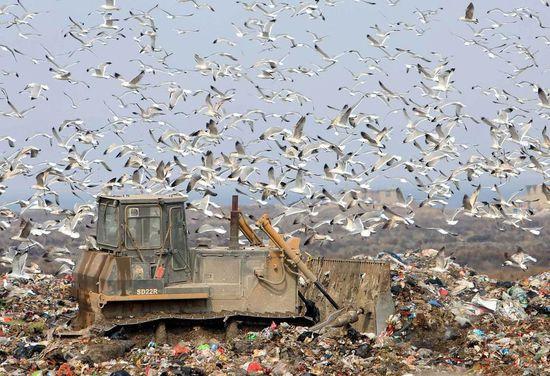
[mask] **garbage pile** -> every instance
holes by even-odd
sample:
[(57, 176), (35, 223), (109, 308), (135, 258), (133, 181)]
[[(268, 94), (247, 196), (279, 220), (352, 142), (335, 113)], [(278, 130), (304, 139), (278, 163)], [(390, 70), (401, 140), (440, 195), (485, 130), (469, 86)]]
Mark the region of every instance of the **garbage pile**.
[(110, 337), (92, 336), (85, 338), (55, 338), (52, 334), (55, 327), (67, 321), (76, 312), (76, 304), (70, 297), (71, 278), (61, 279), (46, 275), (36, 275), (26, 280), (14, 280), (4, 275), (0, 289), (0, 375), (221, 375), (267, 374), (272, 375), (348, 375), (363, 374), (396, 375), (415, 375), (465, 372), (494, 375), (542, 375), (549, 369), (548, 358), (550, 348), (549, 315), (550, 272), (516, 281), (496, 281), (447, 259), (441, 264), (441, 254), (434, 250), (426, 250), (401, 254), (386, 253), (378, 256), (392, 263), (392, 292), (396, 305), (395, 314), (388, 320), (386, 330), (379, 334), (358, 332), (350, 328), (326, 328), (314, 333), (305, 328), (281, 323), (257, 330), (242, 329), (236, 337), (227, 341), (222, 335), (194, 328), (188, 329), (196, 335), (172, 339), (169, 344), (156, 343), (153, 334), (145, 338), (136, 338), (119, 331)]

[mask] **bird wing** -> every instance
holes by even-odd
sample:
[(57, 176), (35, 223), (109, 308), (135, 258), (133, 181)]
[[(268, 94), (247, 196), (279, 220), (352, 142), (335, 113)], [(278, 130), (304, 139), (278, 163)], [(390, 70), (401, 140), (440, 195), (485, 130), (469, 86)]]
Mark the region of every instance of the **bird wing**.
[(550, 187), (544, 183), (542, 183), (542, 190), (545, 196), (547, 201), (550, 201)]
[(129, 80), (129, 84), (134, 85), (138, 84), (140, 80), (141, 80), (145, 73), (145, 72), (143, 69), (141, 72), (130, 81)]
[(303, 129), (305, 124), (306, 118), (305, 116), (302, 116), (298, 121), (295, 126), (294, 128), (293, 135), (294, 138), (301, 138), (303, 133)]
[(236, 140), (235, 146), (237, 153), (241, 155), (246, 155), (246, 153), (244, 148), (241, 142), (237, 141)]
[(20, 113), (9, 99), (7, 99), (7, 104), (11, 107), (14, 112), (14, 113), (19, 114), (20, 114)]
[(331, 59), (331, 57), (327, 54), (316, 44), (314, 45), (314, 49), (324, 57), (327, 59)]
[(518, 252), (510, 256), (510, 259), (517, 264), (523, 264), (525, 260), (525, 254), (522, 252)]
[(394, 93), (390, 90), (380, 81), (378, 82), (380, 87), (389, 94), (392, 95), (394, 95)]
[(472, 205), (470, 203), (470, 197), (466, 194), (464, 194), (462, 202), (463, 208), (466, 210), (470, 210), (472, 209)]
[(396, 194), (399, 202), (403, 204), (406, 204), (406, 202), (403, 194), (400, 188), (398, 188), (400, 187), (396, 188)]
[(263, 29), (263, 33), (270, 36), (271, 30), (276, 20), (272, 19), (265, 24)]
[(217, 127), (217, 125), (215, 121), (211, 119), (206, 125), (206, 126), (209, 131), (211, 135), (219, 135), (219, 131)]
[(27, 221), (23, 219), (21, 219), (21, 223), (20, 227), (21, 229), (19, 237), (25, 239), (29, 237), (32, 227), (32, 225), (30, 221)]
[(471, 2), (470, 2), (466, 9), (465, 14), (465, 18), (471, 20), (474, 18), (474, 4)]
[(544, 90), (540, 87), (539, 87), (537, 91), (538, 96), (542, 104), (547, 105), (549, 105), (549, 101), (547, 96)]
[(295, 180), (296, 187), (304, 187), (303, 170), (301, 169), (299, 169), (296, 174), (296, 182)]
[(37, 98), (39, 95), (42, 89), (41, 85), (31, 86), (30, 94), (31, 98)]
[(206, 95), (205, 102), (208, 108), (208, 110), (214, 112), (214, 107), (211, 101), (211, 97), (210, 93)]
[(45, 187), (45, 181), (46, 181), (49, 170), (45, 170), (38, 174), (37, 174), (35, 178), (36, 178), (37, 186), (41, 187)]
[(471, 205), (474, 206), (476, 202), (479, 195), (481, 189), (481, 185), (478, 185), (478, 186), (474, 192), (473, 192), (471, 197), (470, 200)]
[(12, 264), (12, 269), (11, 274), (15, 275), (16, 276), (22, 276), (23, 274), (23, 270), (25, 266), (28, 255), (28, 253), (26, 252), (22, 254), (16, 254), (13, 259)]
[(367, 40), (368, 38), (370, 42), (371, 40), (371, 42), (376, 45), (381, 44), (378, 41), (371, 36), (369, 35), (367, 35)]
[(268, 175), (269, 181), (270, 184), (276, 186), (277, 184), (276, 178), (275, 175), (274, 168), (272, 167), (270, 167), (268, 171)]

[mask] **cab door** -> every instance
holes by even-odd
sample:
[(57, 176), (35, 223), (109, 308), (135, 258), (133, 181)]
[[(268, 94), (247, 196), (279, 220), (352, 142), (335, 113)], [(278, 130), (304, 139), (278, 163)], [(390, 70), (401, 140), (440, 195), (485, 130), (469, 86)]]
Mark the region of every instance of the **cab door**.
[(191, 271), (191, 263), (189, 251), (187, 245), (187, 233), (185, 217), (185, 212), (183, 206), (170, 207), (169, 214), (170, 244), (171, 255), (169, 258), (169, 266), (170, 270), (169, 277), (169, 283), (180, 282), (190, 282), (192, 278)]

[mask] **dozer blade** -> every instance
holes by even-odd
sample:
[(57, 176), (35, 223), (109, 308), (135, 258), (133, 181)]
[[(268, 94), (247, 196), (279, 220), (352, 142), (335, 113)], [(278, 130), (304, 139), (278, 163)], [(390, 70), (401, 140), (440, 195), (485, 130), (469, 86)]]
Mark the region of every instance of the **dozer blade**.
[[(370, 332), (378, 334), (386, 329), (386, 320), (394, 311), (394, 305), (390, 290), (390, 265), (384, 262), (361, 260), (328, 259), (320, 258), (310, 258), (307, 262), (308, 268), (317, 276), (318, 280), (341, 307), (348, 307), (354, 309), (363, 308), (365, 314), (360, 316), (357, 322), (352, 325), (355, 329), (361, 332)], [(310, 283), (303, 292), (304, 296), (314, 302), (320, 311), (322, 321), (326, 318), (335, 310), (327, 299)]]

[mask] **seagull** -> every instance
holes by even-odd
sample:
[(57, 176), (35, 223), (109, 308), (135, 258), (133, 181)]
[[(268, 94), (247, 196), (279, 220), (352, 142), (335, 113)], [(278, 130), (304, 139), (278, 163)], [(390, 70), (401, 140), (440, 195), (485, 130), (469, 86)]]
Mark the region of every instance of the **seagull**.
[(14, 240), (22, 242), (27, 242), (31, 241), (28, 238), (31, 233), (32, 228), (32, 224), (30, 220), (28, 221), (22, 218), (20, 220), (20, 225), (19, 234), (13, 236), (11, 239)]
[(462, 17), (460, 17), (461, 22), (462, 21), (476, 23), (476, 24), (479, 22), (477, 18), (474, 18), (474, 4), (471, 2), (470, 2), (465, 11), (465, 15)]
[[(49, 88), (47, 85), (38, 83), (30, 83), (25, 86), (25, 87), (20, 93), (23, 91), (29, 91), (31, 100), (34, 100), (40, 97), (41, 92), (49, 90)], [(45, 97), (43, 97), (47, 100), (49, 99)]]
[(370, 42), (372, 46), (383, 49), (384, 48), (385, 48), (384, 44), (389, 37), (389, 35), (384, 36), (381, 40), (378, 40), (369, 34), (367, 34), (367, 38)]
[(8, 275), (8, 277), (19, 279), (29, 279), (30, 277), (25, 271), (26, 261), (28, 256), (28, 252), (29, 246), (23, 252), (17, 251), (13, 258), (11, 263), (12, 267), (11, 271)]
[(92, 98), (89, 97), (77, 100), (74, 99), (69, 95), (65, 92), (62, 93), (68, 98), (71, 103), (71, 108), (76, 109), (79, 107), (79, 103), (86, 102), (84, 101), (88, 101)]
[(478, 185), (474, 192), (473, 192), (471, 196), (469, 196), (466, 194), (464, 194), (463, 199), (463, 208), (469, 213), (473, 213), (476, 208), (476, 202), (479, 195), (481, 189), (481, 185)]
[(10, 12), (5, 12), (11, 7), (16, 6), (16, 4), (2, 4), (4, 5), (0, 5), (0, 15), (8, 14)]
[(183, 96), (184, 101), (186, 97), (186, 93), (181, 87), (177, 86), (170, 86), (168, 90), (169, 90), (169, 109), (172, 110), (176, 105), (180, 98), (182, 98)]
[(105, 74), (105, 73), (107, 66), (113, 64), (110, 62), (104, 62), (106, 63), (102, 63), (96, 68), (92, 67), (85, 70), (88, 72), (92, 71), (91, 75), (94, 77), (101, 78), (110, 78), (110, 76), (106, 75)]
[(228, 231), (221, 226), (214, 226), (207, 223), (206, 223), (202, 225), (194, 232), (201, 234), (209, 232), (214, 232), (221, 235), (225, 234)]
[(192, 3), (193, 7), (197, 9), (204, 8), (206, 8), (213, 12), (215, 11), (215, 9), (207, 3), (198, 3), (197, 0), (177, 0), (181, 3)]
[(342, 53), (337, 55), (333, 57), (329, 56), (327, 53), (322, 50), (318, 44), (314, 44), (314, 49), (322, 56), (323, 60), (331, 64), (324, 68), (325, 69), (333, 65), (338, 62), (338, 58), (346, 54)]
[(143, 77), (145, 73), (144, 69), (140, 73), (133, 78), (131, 80), (127, 81), (118, 73), (114, 73), (114, 77), (118, 79), (122, 82), (121, 86), (131, 89), (136, 89), (140, 88), (139, 82)]
[(32, 106), (24, 110), (20, 111), (15, 107), (15, 106), (10, 100), (6, 92), (3, 88), (2, 91), (4, 93), (7, 103), (10, 107), (12, 110), (12, 112), (0, 112), (0, 114), (8, 117), (12, 117), (21, 119), (24, 118), (27, 113), (36, 108), (35, 106)]
[(0, 51), (9, 52), (10, 52), (16, 62), (17, 60), (15, 53), (16, 54), (22, 54), (20, 51), (14, 48), (12, 48), (4, 44), (0, 44)]
[[(7, 141), (9, 146), (12, 148), (15, 147), (15, 143), (16, 141), (15, 139), (9, 136), (3, 136), (5, 137), (0, 137), (0, 142), (5, 141)], [(28, 141), (27, 139), (26, 141)]]
[(115, 5), (115, 0), (105, 0), (105, 4), (101, 5), (101, 8), (106, 11), (110, 11), (119, 10), (120, 8)]
[(410, 195), (408, 196), (408, 200), (409, 201), (405, 200), (403, 193), (399, 187), (397, 188), (396, 189), (397, 201), (395, 205), (399, 207), (405, 208), (409, 208), (412, 203), (414, 199), (413, 199), (412, 195)]
[(174, 19), (182, 17), (189, 17), (194, 15), (193, 13), (187, 14), (174, 14), (165, 10), (166, 9), (159, 8), (162, 12), (166, 14), (166, 18), (170, 19)]
[(432, 90), (436, 91), (447, 92), (451, 88), (452, 80), (451, 82), (451, 77), (455, 70), (455, 68), (451, 68), (451, 69), (445, 71), (438, 75), (437, 78), (438, 84), (434, 86), (432, 86)]
[(529, 255), (524, 252), (522, 248), (518, 246), (516, 254), (509, 255), (506, 251), (504, 255), (505, 256), (505, 260), (502, 266), (510, 266), (515, 268), (519, 268), (523, 270), (528, 270), (527, 263), (531, 262), (536, 263), (538, 260)]
[(449, 226), (453, 226), (457, 224), (458, 222), (457, 218), (456, 220), (457, 215), (461, 213), (463, 210), (462, 206), (461, 208), (456, 209), (454, 213), (452, 214), (450, 218), (445, 215), (445, 212), (444, 214), (446, 222)]
[(447, 257), (445, 255), (445, 247), (442, 247), (438, 252), (435, 258), (435, 266), (431, 268), (431, 270), (442, 273), (446, 272), (454, 260), (454, 257), (451, 256)]
[(290, 191), (296, 193), (304, 195), (310, 195), (314, 186), (309, 183), (305, 182), (304, 177), (304, 171), (303, 169), (299, 169), (296, 174), (295, 183), (294, 187), (290, 188)]
[(75, 262), (69, 258), (56, 257), (54, 258), (44, 258), (44, 261), (48, 263), (54, 262), (53, 263), (65, 264), (71, 267), (73, 267), (75, 266)]
[(99, 27), (107, 29), (118, 30), (119, 28), (120, 27), (114, 24), (115, 21), (119, 21), (119, 19), (115, 19), (111, 18), (112, 14), (111, 13), (108, 13), (104, 14), (104, 23), (98, 26)]

